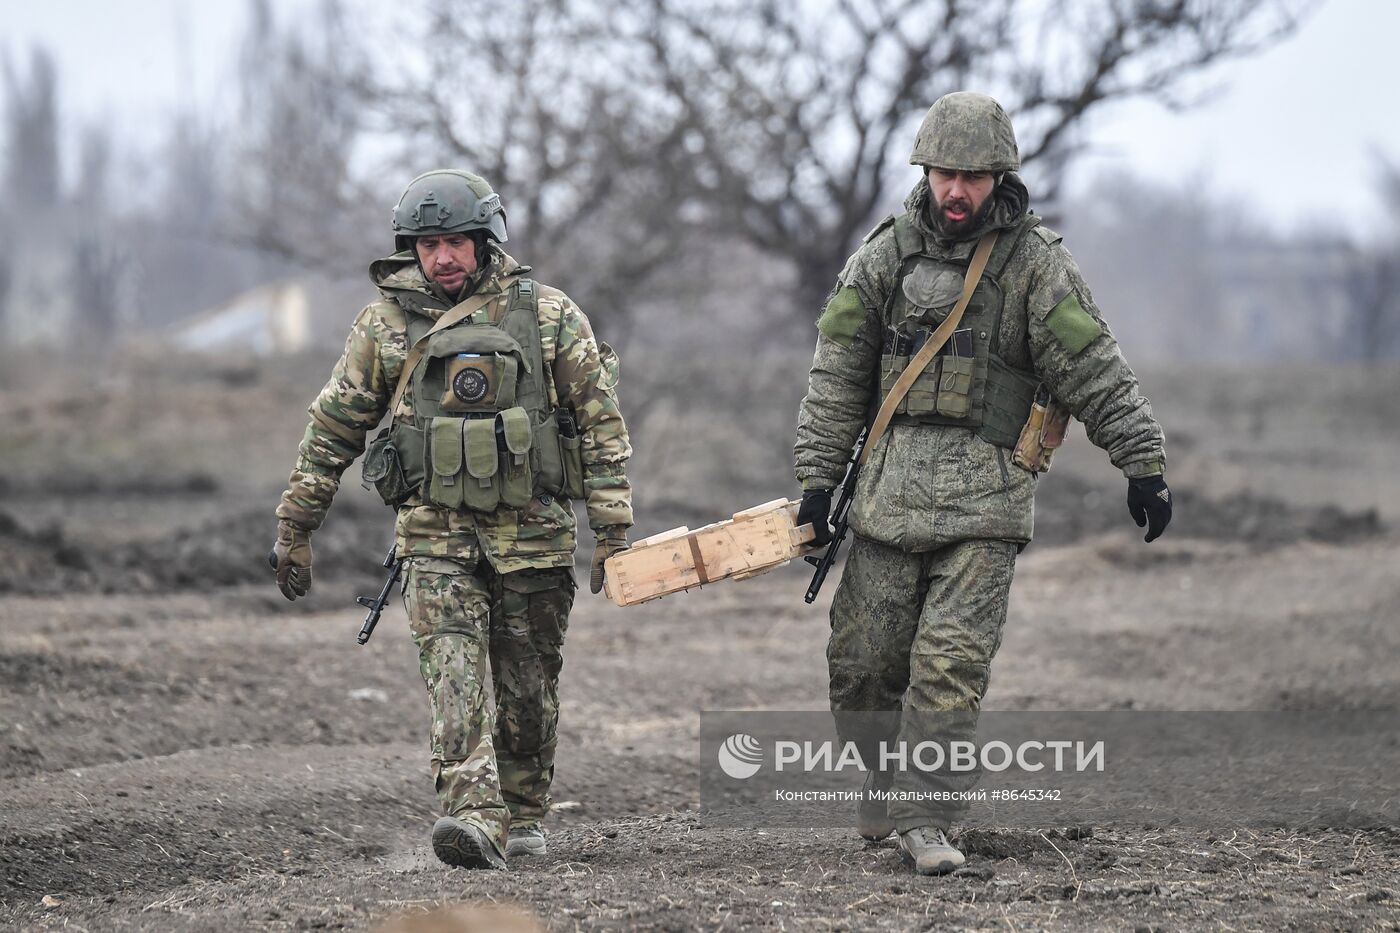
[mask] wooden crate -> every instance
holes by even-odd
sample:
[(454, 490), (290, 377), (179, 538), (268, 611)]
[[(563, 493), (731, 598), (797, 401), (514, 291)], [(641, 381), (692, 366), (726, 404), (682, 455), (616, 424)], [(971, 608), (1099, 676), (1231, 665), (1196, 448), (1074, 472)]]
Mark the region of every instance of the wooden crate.
[(629, 606), (727, 578), (744, 579), (777, 568), (803, 553), (814, 535), (811, 525), (796, 526), (799, 502), (780, 498), (735, 514), (733, 518), (694, 530), (682, 526), (635, 542), (630, 549), (611, 556), (606, 563), (606, 593), (618, 606)]

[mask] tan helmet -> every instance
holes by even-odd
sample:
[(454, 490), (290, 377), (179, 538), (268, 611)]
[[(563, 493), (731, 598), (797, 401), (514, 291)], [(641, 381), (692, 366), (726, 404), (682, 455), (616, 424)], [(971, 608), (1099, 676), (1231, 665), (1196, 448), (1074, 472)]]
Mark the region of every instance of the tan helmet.
[(1011, 120), (999, 103), (989, 96), (973, 92), (961, 91), (944, 95), (933, 104), (919, 127), (910, 160), (914, 165), (972, 172), (1001, 172), (1019, 170), (1020, 160)]

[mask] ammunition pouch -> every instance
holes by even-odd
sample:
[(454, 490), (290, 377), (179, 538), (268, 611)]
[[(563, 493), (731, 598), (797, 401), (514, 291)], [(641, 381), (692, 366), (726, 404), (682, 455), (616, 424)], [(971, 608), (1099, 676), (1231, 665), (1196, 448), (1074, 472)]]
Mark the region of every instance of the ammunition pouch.
[(577, 435), (569, 437), (561, 434), (560, 439), (561, 452), (564, 468), (564, 483), (562, 487), (562, 494), (569, 499), (583, 499), (586, 494), (584, 483), (581, 442), (581, 438)]
[(571, 412), (562, 407), (533, 424), (533, 442), (532, 455), (535, 472), (536, 491), (569, 499), (582, 499), (584, 494), (581, 441)]
[(1020, 433), (1013, 451), (1012, 459), (1014, 464), (1033, 473), (1048, 471), (1054, 453), (1063, 443), (1071, 416), (1069, 409), (1054, 399), (1042, 386), (1034, 398), (1029, 415)]
[(361, 468), (362, 484), (367, 488), (372, 487), (388, 506), (397, 507), (407, 500), (416, 487), (408, 481), (399, 450), (394, 441), (392, 429), (385, 429), (374, 438), (368, 447)]
[(429, 431), (429, 479), (424, 501), (446, 508), (490, 512), (502, 506), (515, 509), (525, 508), (537, 489), (544, 491), (532, 454), (535, 438), (527, 411), (520, 406), (481, 417), (438, 416), (432, 419)]
[(535, 485), (535, 476), (530, 457), (533, 435), (529, 415), (524, 408), (514, 407), (496, 414), (494, 430), (498, 440), (498, 485), (501, 503), (510, 508), (524, 508), (530, 501)]

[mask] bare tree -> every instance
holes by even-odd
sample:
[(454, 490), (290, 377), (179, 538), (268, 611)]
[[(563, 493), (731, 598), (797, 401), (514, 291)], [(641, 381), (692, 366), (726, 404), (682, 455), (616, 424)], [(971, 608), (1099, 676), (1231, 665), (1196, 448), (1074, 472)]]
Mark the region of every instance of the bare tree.
[(240, 221), (238, 239), (263, 251), (340, 274), (362, 266), (374, 254), (373, 221), (383, 223), (388, 211), (373, 182), (378, 165), (368, 167), (363, 178), (351, 177), (350, 164), (362, 141), (358, 68), (372, 57), (355, 42), (340, 0), (322, 0), (316, 12), (317, 30), (308, 34), (275, 21), (269, 0), (249, 0), (251, 26), (244, 40), (239, 62), (241, 102), (233, 193)]
[[(411, 173), (443, 164), (467, 166), (486, 176), (504, 194), (514, 242), (525, 240), (524, 258), (547, 255), (594, 314), (620, 329), (661, 269), (670, 278), (688, 248), (721, 240), (746, 244), (796, 268), (798, 288), (775, 302), (809, 312), (818, 304), (851, 247), (914, 177), (902, 164), (918, 116), (939, 94), (965, 86), (996, 92), (1017, 118), (1023, 156), (1049, 194), (1081, 144), (1076, 130), (1105, 102), (1146, 95), (1180, 106), (1211, 66), (1265, 46), (1295, 28), (1299, 0), (821, 0), (802, 4), (768, 0), (564, 0), (502, 5), (479, 0), (422, 0), (415, 16), (395, 8), (384, 29), (359, 30), (379, 37), (374, 48), (357, 48), (349, 32), (319, 51), (278, 38), (264, 0), (256, 0), (261, 35), (250, 39), (261, 111), (244, 129), (274, 154), (259, 171), (270, 185), (251, 200), (265, 209), (253, 236), (264, 248), (306, 257), (308, 238), (295, 234), (296, 219), (353, 218), (357, 230), (382, 230), (388, 208)], [(310, 152), (322, 182), (301, 182)], [(327, 136), (304, 142), (308, 122)]]
[(0, 207), (0, 342), (8, 342), (11, 324), (9, 316), (9, 295), (13, 281), (13, 267), (10, 219), (4, 210)]
[(75, 233), (69, 245), (69, 283), (73, 293), (73, 305), (77, 319), (73, 334), (75, 343), (87, 353), (97, 356), (103, 355), (112, 347), (121, 308), (120, 280), (121, 268), (115, 242), (98, 228), (88, 227)]
[(1391, 227), (1380, 242), (1370, 246), (1352, 245), (1343, 284), (1354, 324), (1345, 331), (1356, 338), (1356, 346), (1343, 349), (1348, 354), (1369, 362), (1400, 356), (1400, 165), (1382, 157), (1380, 161), (1377, 188)]
[(800, 273), (799, 304), (806, 314), (819, 304), (854, 242), (914, 177), (903, 165), (917, 118), (942, 93), (969, 87), (995, 93), (1015, 118), (1023, 160), (1038, 176), (1041, 195), (1054, 195), (1068, 161), (1082, 146), (1075, 131), (1105, 102), (1146, 95), (1180, 106), (1202, 73), (1220, 62), (1260, 49), (1290, 32), (1298, 22), (1298, 3), (1239, 0), (836, 0), (808, 5), (764, 0), (646, 0), (624, 6), (615, 19), (649, 54), (624, 58), (628, 82), (664, 92), (657, 108), (672, 118), (690, 156), (677, 164), (712, 224), (795, 264)]
[[(243, 189), (250, 236), (261, 248), (324, 266), (334, 257), (315, 254), (316, 243), (355, 263), (388, 250), (388, 213), (412, 175), (441, 166), (465, 167), (484, 176), (500, 191), (507, 210), (512, 250), (522, 250), (521, 259), (549, 255), (551, 277), (566, 269), (571, 291), (598, 322), (608, 320), (615, 340), (645, 279), (677, 255), (684, 231), (675, 214), (679, 175), (661, 168), (680, 155), (678, 138), (660, 138), (631, 119), (626, 95), (616, 94), (607, 79), (609, 45), (598, 3), (587, 0), (552, 0), (539, 4), (500, 5), (478, 0), (423, 0), (414, 16), (395, 11), (392, 25), (415, 24), (369, 54), (343, 29), (340, 40), (309, 48), (281, 33), (258, 1), (243, 80), (254, 91), (244, 124), (255, 143), (243, 153), (255, 181)], [(343, 235), (325, 236), (329, 219), (334, 219)]]
[(46, 212), (52, 214), (56, 208), (60, 193), (57, 89), (58, 75), (53, 56), (45, 49), (36, 46), (31, 52), (27, 75), (21, 75), (7, 55), (3, 61), (5, 104), (5, 198), (26, 222)]
[(100, 356), (112, 346), (122, 308), (120, 241), (113, 233), (114, 221), (110, 207), (111, 141), (108, 131), (101, 126), (89, 126), (82, 132), (78, 176), (67, 200), (73, 207), (66, 234), (68, 254), (65, 277), (71, 293), (75, 342), (86, 352)]
[(110, 196), (113, 150), (111, 134), (106, 126), (91, 125), (83, 129), (80, 144), (78, 173), (71, 196), (83, 215), (90, 216), (107, 214), (111, 208)]
[[(572, 288), (617, 338), (651, 276), (676, 258), (684, 241), (685, 225), (678, 215), (683, 177), (673, 165), (686, 156), (674, 127), (638, 120), (637, 89), (618, 86), (611, 69), (621, 50), (609, 28), (606, 4), (575, 0), (503, 8), (493, 3), (431, 0), (422, 71), (401, 71), (372, 94), (385, 128), (404, 134), (416, 151), (430, 153), (443, 163), (472, 166), (503, 192), (512, 228), (533, 255), (549, 256), (552, 269), (566, 269)], [(473, 64), (463, 67), (463, 49), (470, 49)]]

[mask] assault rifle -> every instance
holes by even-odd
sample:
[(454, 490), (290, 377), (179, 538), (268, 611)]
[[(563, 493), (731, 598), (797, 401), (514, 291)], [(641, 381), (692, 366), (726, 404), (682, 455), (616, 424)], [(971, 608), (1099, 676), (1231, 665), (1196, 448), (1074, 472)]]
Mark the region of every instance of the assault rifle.
[(391, 571), (376, 599), (360, 595), (356, 597), (357, 603), (369, 610), (357, 639), (359, 645), (365, 645), (370, 638), (388, 601), (390, 592), (399, 579), (403, 562), (396, 559), (396, 545), (391, 547), (381, 566)]
[(848, 512), (855, 493), (863, 449), (867, 439), (869, 428), (868, 424), (861, 432), (855, 443), (851, 459), (840, 488), (840, 494), (830, 520), (831, 539), (824, 553), (820, 556), (810, 555), (804, 558), (816, 568), (811, 582), (805, 594), (805, 602), (809, 604), (814, 602), (837, 556), (840, 547), (848, 531)]

